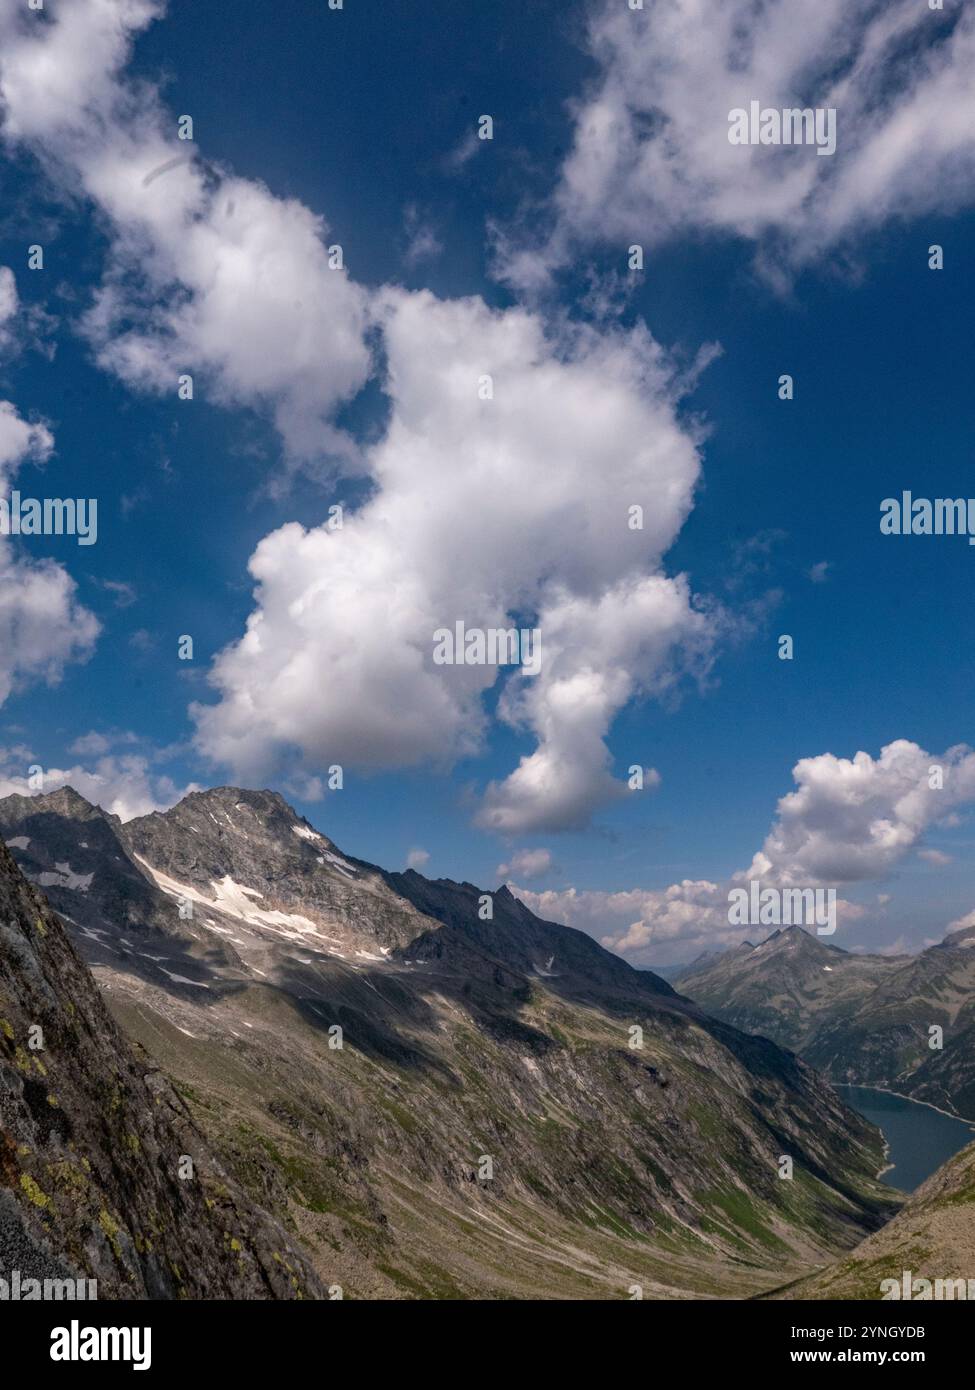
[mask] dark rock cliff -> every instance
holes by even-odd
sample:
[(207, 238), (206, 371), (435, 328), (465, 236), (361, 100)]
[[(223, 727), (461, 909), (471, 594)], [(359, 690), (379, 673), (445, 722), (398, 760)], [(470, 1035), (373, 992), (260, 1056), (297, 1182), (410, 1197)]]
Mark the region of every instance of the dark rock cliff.
[(151, 1062), (137, 1056), (110, 1018), (91, 975), (42, 895), (24, 879), (6, 848), (0, 844), (0, 1278), (18, 1269), (22, 1278), (96, 1278), (100, 1298), (255, 1298), (322, 1297), (318, 1280), (278, 1226), (245, 1197), (213, 1158), (178, 1095)]

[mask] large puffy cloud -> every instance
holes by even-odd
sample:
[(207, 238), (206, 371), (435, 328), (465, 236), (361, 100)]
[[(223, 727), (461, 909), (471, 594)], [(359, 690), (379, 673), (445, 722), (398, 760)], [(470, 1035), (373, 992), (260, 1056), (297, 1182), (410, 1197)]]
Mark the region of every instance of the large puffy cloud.
[[(680, 943), (683, 958), (694, 951), (737, 944), (755, 935), (756, 926), (744, 928), (728, 924), (729, 889), (757, 880), (763, 888), (836, 888), (882, 878), (915, 851), (923, 853), (924, 836), (975, 800), (975, 751), (961, 744), (937, 756), (908, 740), (898, 740), (882, 748), (878, 758), (860, 750), (850, 759), (828, 753), (800, 760), (792, 770), (796, 789), (779, 799), (771, 830), (750, 865), (723, 882), (685, 880), (662, 889), (607, 892), (566, 889), (539, 893), (519, 887), (518, 894), (539, 915), (565, 920), (599, 938), (605, 946), (642, 960), (658, 960)], [(865, 915), (867, 908), (839, 897), (837, 904), (840, 927)]]
[[(435, 665), (433, 634), (462, 620), (467, 629), (532, 625), (541, 631), (541, 672), (533, 676), (519, 668), (504, 686), (500, 716), (534, 734), (538, 747), (507, 780), (489, 788), (482, 819), (503, 832), (578, 826), (622, 787), (609, 773), (604, 737), (616, 712), (632, 697), (668, 690), (686, 667), (704, 667), (715, 621), (695, 607), (685, 580), (660, 573), (660, 562), (689, 511), (700, 465), (696, 441), (676, 416), (677, 386), (664, 355), (644, 328), (601, 334), (564, 324), (552, 335), (538, 317), (520, 310), (492, 311), (479, 298), (442, 302), (428, 294), (388, 290), (378, 304), (387, 355), (391, 417), (386, 435), (368, 458), (375, 493), (337, 529), (287, 526), (263, 540), (251, 561), (258, 601), (244, 637), (220, 655), (212, 672), (221, 702), (196, 709), (201, 747), (211, 756), (253, 777), (289, 747), (315, 762), (385, 766), (450, 761), (479, 749), (485, 727), (482, 697), (498, 680), (498, 666)], [(630, 507), (643, 507), (644, 529), (630, 529)]]
[[(25, 553), (26, 542), (18, 543), (0, 534), (0, 705), (14, 690), (34, 681), (58, 682), (67, 663), (86, 659), (92, 650), (99, 626), (93, 615), (76, 601), (76, 586), (63, 567), (52, 560), (32, 560)], [(25, 420), (10, 401), (0, 401), (0, 497), (7, 498), (17, 470), (26, 461), (43, 462), (53, 449), (53, 436), (44, 424)], [(8, 345), (17, 310), (16, 284), (11, 271), (0, 267), (0, 346)]]
[[(375, 768), (451, 762), (481, 749), (487, 721), (482, 698), (497, 680), (497, 667), (435, 666), (431, 635), (441, 626), (505, 627), (526, 615), (543, 631), (543, 667), (537, 678), (515, 676), (504, 691), (499, 715), (537, 741), (510, 778), (489, 787), (482, 819), (504, 833), (578, 826), (622, 790), (610, 771), (604, 735), (627, 700), (668, 689), (686, 667), (702, 670), (714, 624), (694, 606), (685, 580), (660, 573), (661, 560), (689, 511), (699, 466), (696, 441), (675, 415), (679, 386), (646, 330), (605, 334), (563, 326), (548, 335), (540, 319), (515, 309), (493, 314), (479, 298), (447, 303), (390, 289), (372, 297), (328, 263), (321, 221), (298, 203), (274, 198), (262, 185), (203, 167), (150, 86), (133, 83), (123, 72), (135, 37), (163, 10), (154, 0), (78, 0), (42, 24), (13, 0), (0, 0), (0, 84), (5, 136), (38, 152), (60, 182), (92, 200), (110, 229), (110, 267), (86, 325), (103, 363), (133, 385), (172, 391), (179, 371), (198, 371), (221, 400), (267, 406), (295, 460), (344, 450), (333, 417), (369, 374), (366, 328), (379, 327), (386, 356), (392, 415), (386, 436), (364, 461), (375, 483), (371, 498), (336, 531), (290, 525), (265, 538), (250, 561), (258, 598), (244, 637), (221, 654), (212, 673), (221, 701), (197, 711), (200, 748), (244, 777), (261, 775), (297, 750), (312, 766), (340, 762)], [(481, 400), (477, 381), (488, 372), (495, 379), (494, 399)], [(643, 530), (627, 528), (630, 505), (644, 508)]]
[[(503, 627), (525, 615), (544, 632), (542, 674), (509, 681), (499, 714), (537, 743), (510, 777), (489, 787), (481, 819), (504, 833), (579, 826), (622, 789), (611, 773), (605, 738), (616, 712), (631, 699), (668, 690), (684, 669), (704, 670), (714, 622), (694, 605), (685, 579), (664, 576), (660, 562), (689, 511), (699, 466), (696, 441), (675, 415), (680, 387), (646, 329), (604, 334), (561, 325), (548, 334), (540, 319), (515, 309), (493, 314), (479, 298), (448, 303), (391, 290), (372, 296), (328, 263), (322, 222), (299, 203), (274, 198), (262, 185), (204, 167), (150, 86), (133, 83), (123, 72), (135, 37), (163, 10), (154, 0), (77, 0), (41, 23), (14, 0), (0, 0), (0, 92), (5, 137), (38, 152), (60, 184), (91, 199), (109, 229), (110, 269), (85, 324), (102, 363), (133, 385), (172, 392), (179, 371), (200, 373), (218, 399), (268, 408), (293, 460), (351, 451), (334, 428), (335, 409), (361, 386), (371, 367), (365, 339), (369, 324), (381, 329), (393, 415), (386, 436), (364, 461), (376, 485), (369, 501), (339, 531), (290, 525), (265, 538), (251, 559), (258, 601), (243, 639), (222, 653), (212, 673), (221, 701), (198, 711), (200, 748), (244, 777), (261, 774), (295, 751), (314, 764), (341, 762), (376, 768), (452, 761), (480, 750), (487, 723), (482, 698), (498, 678), (496, 667), (434, 666), (431, 634), (461, 619), (470, 627)], [(494, 400), (479, 399), (477, 381), (488, 372), (495, 378)], [(643, 530), (629, 530), (627, 507), (644, 507)]]
[(798, 787), (779, 801), (775, 822), (761, 850), (741, 877), (756, 877), (782, 887), (856, 882), (881, 877), (921, 843), (926, 830), (975, 798), (975, 752), (963, 744), (933, 756), (911, 741), (898, 740), (884, 747), (878, 759), (860, 750), (851, 760), (828, 754), (800, 760), (792, 771)]
[[(575, 135), (554, 195), (555, 228), (544, 250), (504, 245), (498, 273), (526, 287), (543, 283), (548, 272), (572, 256), (575, 242), (656, 243), (692, 230), (731, 232), (762, 243), (761, 260), (771, 273), (816, 257), (891, 218), (954, 208), (972, 202), (975, 138), (971, 117), (975, 63), (975, 15), (970, 7), (950, 5), (941, 13), (916, 0), (768, 0), (647, 0), (644, 10), (633, 10), (619, 0), (604, 0), (591, 19), (590, 46), (600, 74), (575, 111)], [(755, 100), (764, 108), (836, 108), (837, 153), (822, 157), (811, 147), (730, 144), (728, 113)]]
[[(377, 489), (340, 532), (289, 526), (262, 541), (249, 566), (260, 587), (248, 631), (213, 667), (221, 702), (198, 712), (203, 751), (246, 775), (267, 768), (282, 749), (298, 749), (306, 759), (378, 767), (450, 762), (480, 748), (486, 722), (481, 698), (498, 677), (495, 667), (436, 667), (432, 632), (459, 619), (471, 627), (506, 627), (513, 614), (529, 614), (549, 643), (540, 677), (511, 682), (501, 716), (535, 736), (539, 751), (489, 791), (483, 819), (504, 832), (579, 825), (620, 790), (608, 767), (605, 732), (628, 699), (672, 685), (673, 667), (702, 658), (712, 625), (692, 604), (686, 582), (659, 574), (660, 561), (690, 509), (699, 462), (694, 440), (675, 420), (676, 385), (648, 332), (607, 335), (562, 327), (550, 342), (539, 319), (517, 310), (494, 314), (478, 299), (440, 305), (430, 296), (388, 291), (372, 297), (327, 263), (321, 221), (298, 203), (275, 199), (261, 185), (204, 168), (153, 91), (123, 74), (134, 38), (162, 9), (150, 0), (77, 0), (42, 23), (11, 0), (0, 0), (0, 92), (6, 136), (38, 152), (57, 180), (95, 202), (110, 231), (110, 269), (87, 322), (101, 362), (135, 385), (172, 392), (179, 371), (200, 371), (221, 400), (267, 405), (293, 458), (305, 460), (342, 448), (333, 416), (371, 370), (364, 334), (370, 321), (383, 331), (393, 416), (386, 436), (366, 461)], [(495, 399), (481, 400), (476, 386), (485, 373), (495, 378)], [(626, 528), (630, 505), (644, 507), (644, 529)]]
[(164, 111), (154, 88), (126, 80), (122, 72), (136, 35), (164, 10), (150, 0), (74, 0), (43, 21), (18, 0), (0, 0), (0, 91), (4, 136), (37, 152), (63, 187), (92, 199), (111, 231), (109, 270), (86, 324), (102, 365), (137, 387), (175, 395), (178, 374), (193, 373), (218, 402), (251, 406), (271, 414), (291, 461), (311, 466), (341, 455), (347, 466), (355, 450), (333, 424), (335, 409), (362, 387), (371, 367), (366, 340), (368, 297), (341, 269), (330, 269), (324, 221), (297, 201), (274, 197), (263, 185), (204, 166), (192, 143), (176, 139), (176, 119)]

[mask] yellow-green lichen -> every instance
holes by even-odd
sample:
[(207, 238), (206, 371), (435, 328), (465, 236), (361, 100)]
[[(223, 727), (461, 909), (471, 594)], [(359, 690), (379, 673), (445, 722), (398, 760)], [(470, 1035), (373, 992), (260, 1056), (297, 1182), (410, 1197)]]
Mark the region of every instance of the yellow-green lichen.
[(118, 1238), (118, 1233), (120, 1229), (118, 1222), (113, 1218), (107, 1210), (103, 1208), (99, 1215), (99, 1224), (110, 1244), (117, 1259), (121, 1260), (121, 1247)]
[(42, 1190), (34, 1179), (29, 1174), (20, 1174), (20, 1185), (32, 1203), (41, 1208), (50, 1207), (50, 1198)]
[(84, 1174), (67, 1161), (62, 1161), (48, 1165), (47, 1172), (53, 1184), (56, 1188), (73, 1196), (80, 1196), (87, 1188), (87, 1180)]

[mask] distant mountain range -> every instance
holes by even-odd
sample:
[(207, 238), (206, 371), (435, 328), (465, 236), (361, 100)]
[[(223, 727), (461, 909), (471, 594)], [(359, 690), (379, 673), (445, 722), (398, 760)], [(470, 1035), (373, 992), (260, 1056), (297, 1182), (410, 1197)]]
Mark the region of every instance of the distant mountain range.
[(759, 945), (748, 944), (694, 962), (672, 977), (674, 985), (714, 1016), (744, 1030), (763, 1035), (796, 1052), (835, 1081), (881, 1086), (975, 1120), (975, 927), (958, 931), (916, 956), (851, 954), (795, 926), (777, 931)]
[[(814, 1070), (779, 1046), (715, 1019), (650, 972), (635, 970), (583, 933), (536, 917), (508, 891), (385, 871), (344, 854), (274, 793), (226, 788), (191, 794), (171, 810), (122, 824), (67, 788), (46, 796), (0, 800), (0, 830), (32, 890), (4, 854), (0, 869), (19, 927), (5, 962), (0, 995), (2, 1081), (17, 1098), (29, 1084), (57, 1090), (62, 1114), (112, 1114), (112, 1075), (142, 1070), (171, 1078), (181, 1098), (142, 1115), (138, 1074), (115, 1122), (93, 1135), (80, 1123), (61, 1141), (24, 1129), (26, 1154), (8, 1153), (0, 1200), (54, 1249), (61, 1239), (49, 1208), (33, 1204), (24, 1173), (55, 1203), (50, 1172), (69, 1138), (108, 1182), (105, 1206), (137, 1292), (136, 1252), (155, 1220), (174, 1239), (177, 1206), (189, 1189), (152, 1193), (136, 1167), (123, 1202), (125, 1174), (111, 1175), (156, 1144), (144, 1127), (176, 1107), (182, 1124), (198, 1126), (226, 1176), (224, 1197), (201, 1185), (185, 1225), (204, 1232), (210, 1219), (222, 1251), (225, 1205), (240, 1191), (240, 1232), (229, 1236), (247, 1252), (239, 1296), (278, 1291), (254, 1283), (266, 1249), (291, 1271), (281, 1292), (341, 1287), (346, 1297), (629, 1297), (634, 1284), (648, 1296), (747, 1296), (821, 1265), (886, 1221), (900, 1200), (874, 1178), (884, 1159), (879, 1132), (843, 1104)], [(92, 1018), (102, 1005), (51, 914), (49, 937), (65, 960), (31, 993), (38, 943), (29, 922), (40, 890), (91, 967), (117, 1023), (148, 1060), (138, 1065), (108, 1020), (83, 1028), (92, 1050), (43, 1083), (24, 1072), (25, 1031), (41, 1010)], [(85, 1263), (85, 1235), (99, 1226), (95, 1195), (76, 1217), (76, 1262)], [(283, 1229), (312, 1269), (282, 1244), (251, 1233)], [(74, 1043), (52, 1023), (57, 1066)], [(793, 1180), (779, 1178), (782, 1157), (793, 1160)], [(99, 1267), (115, 1249), (105, 1233)]]

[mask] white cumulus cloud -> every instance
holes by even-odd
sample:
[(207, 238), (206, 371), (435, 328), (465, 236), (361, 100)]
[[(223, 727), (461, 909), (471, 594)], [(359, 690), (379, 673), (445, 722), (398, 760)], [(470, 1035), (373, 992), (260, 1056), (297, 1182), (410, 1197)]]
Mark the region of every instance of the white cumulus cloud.
[[(975, 802), (975, 750), (960, 744), (937, 756), (906, 739), (883, 746), (877, 759), (862, 751), (847, 759), (828, 753), (800, 760), (792, 770), (796, 788), (779, 800), (771, 829), (749, 866), (724, 881), (684, 880), (659, 890), (581, 891), (573, 887), (541, 893), (521, 888), (516, 892), (536, 913), (587, 930), (607, 947), (649, 963), (681, 942), (680, 956), (709, 948), (731, 946), (764, 933), (762, 926), (736, 927), (728, 922), (729, 890), (755, 879), (765, 888), (836, 888), (883, 878), (922, 843), (930, 828), (950, 823), (960, 808)], [(840, 927), (867, 915), (867, 907), (838, 897), (837, 914)], [(949, 861), (941, 852), (921, 849), (919, 853), (934, 865)], [(890, 899), (880, 894), (881, 906)]]
[(908, 740), (896, 740), (882, 749), (878, 759), (860, 750), (851, 760), (828, 753), (798, 761), (792, 772), (798, 788), (780, 799), (774, 825), (749, 869), (738, 877), (757, 877), (781, 887), (849, 883), (882, 877), (920, 843), (926, 830), (975, 798), (975, 752), (961, 744), (937, 756)]
[[(53, 560), (30, 558), (28, 538), (19, 541), (0, 533), (0, 705), (14, 691), (37, 680), (57, 684), (67, 663), (88, 659), (100, 628), (93, 614), (76, 601), (76, 585), (64, 568)], [(24, 420), (13, 403), (0, 400), (0, 497), (9, 505), (11, 486), (19, 468), (27, 461), (43, 463), (53, 450), (54, 439), (45, 424)], [(11, 271), (0, 267), (0, 343), (5, 324), (15, 317), (17, 306), (16, 289)]]
[[(435, 665), (433, 633), (462, 621), (467, 629), (533, 625), (541, 632), (541, 670), (534, 676), (516, 667), (503, 688), (499, 717), (534, 735), (537, 746), (505, 780), (488, 788), (482, 820), (505, 833), (582, 825), (598, 807), (626, 791), (610, 773), (605, 737), (615, 715), (630, 699), (672, 691), (684, 670), (705, 670), (716, 621), (696, 606), (685, 578), (663, 575), (660, 564), (690, 509), (700, 468), (697, 440), (677, 415), (678, 387), (664, 354), (644, 328), (599, 334), (565, 324), (549, 332), (541, 318), (519, 309), (493, 311), (479, 297), (445, 302), (426, 292), (387, 290), (380, 301), (392, 415), (386, 435), (368, 456), (376, 491), (339, 529), (286, 526), (261, 541), (249, 565), (258, 587), (246, 634), (218, 656), (211, 674), (220, 702), (194, 708), (202, 751), (246, 776), (260, 775), (290, 749), (311, 762), (380, 767), (449, 763), (480, 750), (487, 725), (482, 698), (500, 677), (497, 665)], [(643, 508), (643, 530), (629, 527), (632, 507)], [(494, 382), (492, 398), (480, 389), (486, 376)]]

